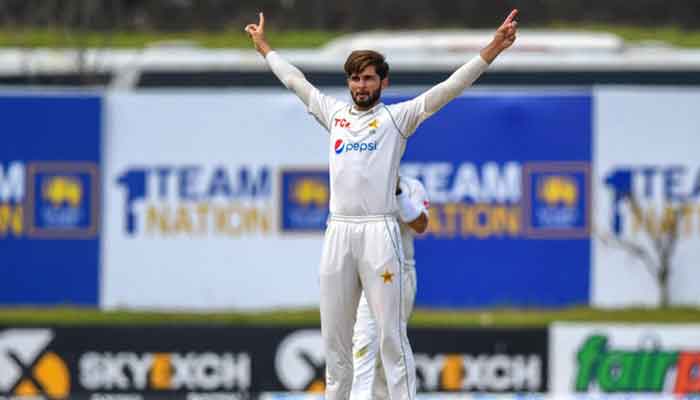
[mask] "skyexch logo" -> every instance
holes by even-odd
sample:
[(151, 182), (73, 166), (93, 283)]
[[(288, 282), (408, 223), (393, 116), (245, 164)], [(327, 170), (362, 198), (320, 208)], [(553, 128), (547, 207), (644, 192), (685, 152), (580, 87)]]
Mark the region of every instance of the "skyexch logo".
[(287, 336), (279, 345), (276, 356), (275, 363), (277, 374), (282, 384), (289, 390), (322, 393), (325, 389), (325, 358), (323, 352), (323, 344), (320, 330), (314, 329), (295, 331)]
[(52, 340), (54, 336), (51, 330), (45, 329), (9, 329), (0, 332), (0, 393), (21, 396), (46, 396), (52, 399), (66, 398), (70, 391), (70, 378), (68, 369), (64, 361), (56, 354), (45, 349)]

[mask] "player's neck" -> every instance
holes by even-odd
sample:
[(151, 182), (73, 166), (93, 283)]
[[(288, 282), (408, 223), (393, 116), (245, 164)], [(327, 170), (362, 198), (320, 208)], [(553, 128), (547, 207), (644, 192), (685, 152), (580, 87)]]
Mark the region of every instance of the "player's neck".
[(377, 106), (380, 102), (380, 99), (377, 99), (374, 103), (368, 106), (361, 106), (356, 103), (353, 104), (353, 106), (354, 110), (362, 112), (370, 110)]

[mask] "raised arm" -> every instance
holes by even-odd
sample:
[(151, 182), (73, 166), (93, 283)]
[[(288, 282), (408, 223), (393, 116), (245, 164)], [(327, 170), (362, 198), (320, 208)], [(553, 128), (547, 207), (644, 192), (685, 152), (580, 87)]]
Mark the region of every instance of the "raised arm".
[(425, 112), (429, 115), (436, 112), (450, 101), (459, 95), (479, 77), (497, 57), (500, 53), (510, 47), (514, 42), (516, 38), (517, 28), (517, 22), (515, 19), (519, 11), (515, 8), (506, 18), (502, 24), (496, 31), (493, 39), (486, 47), (481, 50), (480, 55), (475, 57), (457, 70), (446, 80), (433, 87), (423, 94), (425, 97)]
[(248, 24), (244, 29), (248, 34), (252, 41), (256, 49), (265, 59), (268, 65), (272, 71), (282, 83), (286, 87), (294, 92), (302, 101), (305, 105), (309, 105), (311, 95), (314, 89), (313, 85), (308, 82), (303, 74), (300, 70), (280, 56), (277, 52), (273, 51), (267, 41), (264, 33), (265, 21), (264, 14), (259, 12), (259, 24)]

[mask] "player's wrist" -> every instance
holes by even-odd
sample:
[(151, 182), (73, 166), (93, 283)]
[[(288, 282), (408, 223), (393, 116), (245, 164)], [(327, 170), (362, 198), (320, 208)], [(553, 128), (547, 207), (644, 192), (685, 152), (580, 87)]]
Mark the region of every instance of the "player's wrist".
[(258, 51), (263, 57), (267, 57), (267, 56), (272, 50), (268, 43), (264, 42), (256, 43), (256, 47)]
[(491, 64), (503, 50), (496, 40), (494, 39), (485, 47), (481, 50), (480, 55), (483, 60), (489, 64)]

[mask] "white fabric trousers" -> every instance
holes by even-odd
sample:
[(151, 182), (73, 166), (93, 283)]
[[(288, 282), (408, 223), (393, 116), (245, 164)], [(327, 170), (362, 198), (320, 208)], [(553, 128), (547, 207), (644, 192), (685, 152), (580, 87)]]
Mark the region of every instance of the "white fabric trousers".
[(375, 322), (381, 359), (387, 381), (389, 398), (393, 400), (414, 400), (416, 391), (414, 358), (406, 334), (406, 320), (403, 297), (407, 295), (404, 281), (403, 256), (398, 223), (393, 216), (359, 217), (331, 216), (326, 231), (320, 267), (320, 304), (322, 332), (326, 357), (326, 400), (349, 400), (353, 377), (352, 336), (358, 304), (363, 291)]
[[(353, 337), (353, 349), (354, 375), (350, 400), (379, 400), (388, 399), (387, 383), (379, 353), (379, 346), (376, 323), (369, 307), (366, 297), (363, 293), (359, 303)], [(413, 309), (416, 291), (416, 273), (414, 265), (406, 264), (404, 268), (403, 280), (404, 284), (403, 309), (403, 316), (407, 322)]]

